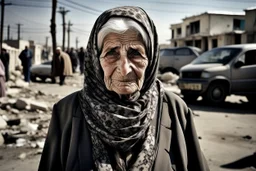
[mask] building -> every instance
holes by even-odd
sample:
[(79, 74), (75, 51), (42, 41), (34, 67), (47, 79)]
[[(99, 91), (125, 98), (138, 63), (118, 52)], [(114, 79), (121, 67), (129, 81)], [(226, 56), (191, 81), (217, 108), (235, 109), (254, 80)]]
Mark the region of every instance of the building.
[[(18, 57), (20, 52), (25, 49), (25, 46), (28, 46), (31, 50), (33, 54), (33, 57), (32, 64), (40, 64), (42, 59), (41, 59), (43, 47), (42, 45), (35, 44), (34, 41), (20, 40), (5, 40), (4, 43), (13, 48), (17, 49), (18, 53), (18, 55), (16, 54), (11, 58), (15, 58), (14, 62), (15, 61), (19, 61), (19, 59)], [(13, 64), (16, 65), (21, 64), (16, 62)], [(11, 67), (10, 69), (12, 69)]]
[(244, 10), (245, 12), (245, 36), (247, 40), (247, 43), (256, 43), (256, 6), (254, 7), (248, 8)]
[(212, 48), (232, 44), (236, 44), (245, 43), (247, 39), (243, 35), (245, 31), (245, 12), (236, 13), (226, 12), (217, 12), (211, 11), (213, 12), (205, 12), (201, 14), (188, 17), (184, 18), (182, 23), (172, 24), (170, 28), (172, 32), (171, 45), (172, 47), (189, 46), (194, 46), (200, 48), (204, 51), (206, 51)]

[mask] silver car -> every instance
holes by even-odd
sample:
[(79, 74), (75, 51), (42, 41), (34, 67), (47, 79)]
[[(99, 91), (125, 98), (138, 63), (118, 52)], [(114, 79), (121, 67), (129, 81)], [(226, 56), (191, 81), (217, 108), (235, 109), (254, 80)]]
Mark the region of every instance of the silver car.
[(232, 45), (216, 48), (206, 52), (201, 55), (189, 64), (181, 68), (180, 77), (178, 80), (178, 85), (185, 100), (190, 101), (196, 100), (201, 95), (203, 99), (216, 104), (220, 103), (224, 101), (227, 95), (233, 94), (238, 95), (245, 95), (250, 102), (256, 99), (256, 44), (240, 44), (238, 45)]
[(200, 55), (202, 51), (199, 48), (195, 47), (188, 46), (184, 47), (166, 48), (160, 49), (159, 55), (160, 57), (159, 67), (159, 71), (162, 73), (169, 72), (179, 75), (179, 71), (181, 67), (190, 63), (191, 62)]
[(38, 77), (39, 78), (40, 78), (44, 83), (46, 79), (49, 78), (54, 82), (55, 78), (51, 76), (51, 61), (47, 61), (47, 62), (42, 63), (38, 65), (33, 65), (30, 70), (30, 77), (31, 81), (36, 81)]

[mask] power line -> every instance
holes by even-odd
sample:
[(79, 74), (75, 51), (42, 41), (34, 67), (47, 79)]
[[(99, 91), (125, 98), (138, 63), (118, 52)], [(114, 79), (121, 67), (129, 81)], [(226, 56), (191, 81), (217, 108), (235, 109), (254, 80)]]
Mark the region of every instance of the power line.
[[(43, 3), (48, 2), (46, 3), (51, 3), (53, 1), (49, 0), (48, 1), (46, 0), (41, 1), (43, 0), (14, 0), (15, 1), (20, 1), (18, 2), (27, 1), (41, 3)], [(12, 1), (13, 1), (13, 0), (12, 0)]]
[(91, 11), (102, 13), (102, 11), (88, 6), (75, 2), (74, 2), (70, 0), (66, 0), (67, 2), (77, 5), (86, 9), (93, 10)]
[(14, 3), (11, 5), (16, 6), (25, 7), (29, 7), (42, 8), (51, 8), (51, 6), (41, 6), (37, 5), (23, 4), (18, 4)]
[(86, 10), (82, 9), (72, 6), (69, 4), (62, 2), (58, 1), (58, 3), (70, 8), (71, 8), (84, 12), (92, 14), (97, 16), (100, 14), (96, 13)]

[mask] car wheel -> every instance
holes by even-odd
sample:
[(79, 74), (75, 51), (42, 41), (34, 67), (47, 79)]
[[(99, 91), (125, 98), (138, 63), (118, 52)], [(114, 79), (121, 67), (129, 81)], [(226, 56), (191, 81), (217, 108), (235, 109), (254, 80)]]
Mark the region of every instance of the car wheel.
[(36, 82), (36, 76), (32, 75), (30, 75), (30, 79), (32, 82)]
[(218, 104), (224, 102), (226, 98), (227, 94), (227, 89), (225, 85), (218, 83), (213, 83), (215, 84), (211, 84), (208, 88), (206, 94), (205, 93), (204, 98), (205, 100), (214, 104)]
[(55, 77), (51, 77), (51, 81), (53, 84), (57, 82), (56, 81)]
[(43, 81), (41, 82), (44, 82), (46, 81), (46, 77), (41, 77), (39, 78)]
[(250, 104), (251, 104), (256, 101), (256, 97), (252, 95), (250, 95), (246, 96), (247, 99)]
[(197, 95), (183, 93), (182, 96), (183, 94), (183, 98), (185, 102), (191, 103), (196, 101), (199, 96)]

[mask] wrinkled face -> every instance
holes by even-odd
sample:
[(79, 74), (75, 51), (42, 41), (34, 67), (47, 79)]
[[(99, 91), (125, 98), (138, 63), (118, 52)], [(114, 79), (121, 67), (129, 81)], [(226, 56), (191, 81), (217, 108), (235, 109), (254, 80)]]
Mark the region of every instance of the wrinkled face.
[(145, 49), (142, 39), (134, 30), (129, 30), (122, 34), (113, 33), (109, 33), (104, 39), (102, 52), (100, 56), (100, 63), (102, 68), (104, 72), (104, 81), (108, 90), (113, 91), (120, 95), (128, 95), (140, 90), (143, 84), (145, 71), (148, 64), (148, 60)]

